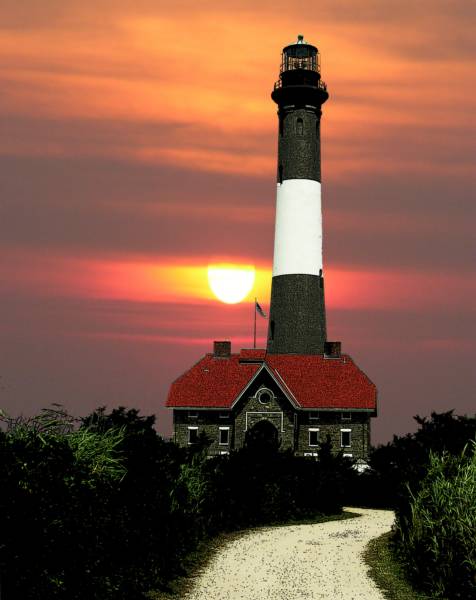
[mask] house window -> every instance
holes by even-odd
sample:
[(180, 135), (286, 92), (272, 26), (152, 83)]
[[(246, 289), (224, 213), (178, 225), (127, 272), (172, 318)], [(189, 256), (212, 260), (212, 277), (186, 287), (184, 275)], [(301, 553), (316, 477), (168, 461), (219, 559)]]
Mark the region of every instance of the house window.
[(274, 397), (273, 392), (270, 390), (266, 388), (262, 388), (257, 392), (256, 396), (260, 403), (265, 405), (270, 403), (270, 402)]
[(341, 420), (344, 421), (351, 421), (352, 419), (352, 413), (350, 412), (342, 412), (341, 415)]
[(320, 419), (320, 415), (319, 411), (314, 411), (309, 413), (309, 420), (314, 421), (319, 421)]
[(351, 429), (341, 429), (341, 447), (350, 447), (351, 445)]
[(229, 432), (230, 428), (228, 427), (220, 427), (219, 430), (219, 444), (222, 445), (228, 445), (229, 443)]
[(343, 453), (343, 457), (349, 458), (353, 458), (353, 454), (351, 453)]
[(319, 444), (319, 429), (315, 428), (310, 428), (309, 431), (309, 446), (318, 446)]
[(190, 420), (194, 420), (198, 419), (198, 414), (199, 413), (190, 411), (189, 410), (188, 417)]
[(188, 444), (194, 444), (198, 442), (198, 427), (188, 427)]
[(222, 420), (228, 419), (229, 416), (228, 413), (224, 413), (222, 412), (220, 413), (219, 414), (219, 419), (224, 419)]

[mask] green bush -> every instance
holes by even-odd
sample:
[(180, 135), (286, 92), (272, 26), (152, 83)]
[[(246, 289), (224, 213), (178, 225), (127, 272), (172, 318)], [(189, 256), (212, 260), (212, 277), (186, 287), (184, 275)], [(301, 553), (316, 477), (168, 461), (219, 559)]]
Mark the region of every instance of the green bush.
[(429, 418), (417, 416), (413, 417), (419, 426), (416, 432), (400, 436), (394, 436), (391, 442), (371, 449), (369, 464), (371, 468), (362, 474), (356, 472), (347, 479), (345, 502), (350, 505), (380, 508), (391, 508), (405, 511), (409, 505), (408, 485), (415, 494), (429, 467), (430, 451), (439, 454), (446, 452), (452, 455), (459, 455), (463, 449), (476, 435), (476, 416), (455, 416), (452, 410), (441, 413), (432, 412)]
[(42, 411), (41, 415), (30, 419), (2, 417), (6, 431), (0, 433), (0, 574), (2, 586), (2, 600), (48, 598), (105, 598), (116, 589), (108, 571), (104, 569), (109, 533), (114, 527), (110, 511), (110, 499), (124, 474), (117, 447), (123, 438), (123, 431), (117, 430), (104, 438), (74, 429), (73, 420), (60, 409)]
[(140, 600), (151, 589), (165, 588), (170, 580), (183, 572), (184, 558), (201, 540), (222, 531), (341, 511), (343, 482), (348, 475), (349, 463), (333, 455), (325, 444), (319, 461), (294, 457), (290, 452), (279, 452), (277, 448), (245, 448), (226, 456), (207, 458), (207, 440), (188, 450), (162, 440), (154, 428), (154, 417), (141, 417), (135, 409), (116, 408), (108, 415), (103, 407), (83, 419), (75, 419), (56, 406), (31, 419), (1, 417), (5, 431), (0, 431), (0, 581), (2, 600)]
[(413, 578), (434, 597), (467, 598), (476, 597), (476, 460), (475, 443), (458, 456), (453, 456), (446, 452), (440, 455), (431, 452), (429, 468), (417, 492), (410, 492), (409, 510), (397, 512), (397, 532), (398, 548)]

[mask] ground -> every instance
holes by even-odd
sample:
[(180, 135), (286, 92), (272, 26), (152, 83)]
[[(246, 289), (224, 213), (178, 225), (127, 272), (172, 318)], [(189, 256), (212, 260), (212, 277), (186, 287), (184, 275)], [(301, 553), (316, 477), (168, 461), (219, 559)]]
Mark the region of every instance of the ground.
[(322, 523), (268, 528), (253, 530), (232, 540), (217, 553), (198, 576), (188, 593), (184, 596), (184, 600), (251, 600), (262, 599), (285, 600), (305, 600), (330, 599), (341, 600), (381, 600), (385, 598), (367, 574), (368, 568), (362, 560), (363, 550), (369, 541), (390, 530), (395, 517), (392, 511), (360, 509), (351, 509), (360, 514), (359, 518)]

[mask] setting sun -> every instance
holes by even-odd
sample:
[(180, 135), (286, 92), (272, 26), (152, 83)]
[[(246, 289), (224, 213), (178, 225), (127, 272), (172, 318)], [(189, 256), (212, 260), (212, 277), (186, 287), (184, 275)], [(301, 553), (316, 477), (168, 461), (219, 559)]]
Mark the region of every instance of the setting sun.
[(217, 298), (224, 303), (233, 304), (239, 303), (249, 294), (253, 287), (255, 279), (255, 270), (254, 266), (247, 265), (217, 264), (208, 266), (208, 280), (210, 288)]

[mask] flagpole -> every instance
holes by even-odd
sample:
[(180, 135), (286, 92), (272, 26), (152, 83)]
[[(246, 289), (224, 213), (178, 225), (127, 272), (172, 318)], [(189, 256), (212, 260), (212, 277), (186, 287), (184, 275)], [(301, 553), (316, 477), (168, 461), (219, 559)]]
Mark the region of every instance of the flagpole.
[(254, 349), (256, 349), (256, 312), (257, 312), (256, 308), (257, 300), (255, 296), (254, 313)]

